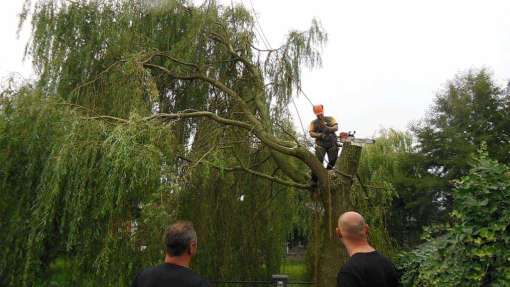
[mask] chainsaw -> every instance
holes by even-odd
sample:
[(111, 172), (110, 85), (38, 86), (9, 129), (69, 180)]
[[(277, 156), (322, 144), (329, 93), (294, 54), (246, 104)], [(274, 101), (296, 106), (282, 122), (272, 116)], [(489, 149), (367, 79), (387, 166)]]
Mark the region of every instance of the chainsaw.
[(356, 138), (355, 135), (356, 131), (351, 132), (351, 131), (347, 132), (340, 132), (338, 139), (337, 145), (341, 147), (345, 143), (352, 143), (350, 144), (361, 146), (365, 144), (372, 144), (376, 143), (374, 139), (364, 138)]

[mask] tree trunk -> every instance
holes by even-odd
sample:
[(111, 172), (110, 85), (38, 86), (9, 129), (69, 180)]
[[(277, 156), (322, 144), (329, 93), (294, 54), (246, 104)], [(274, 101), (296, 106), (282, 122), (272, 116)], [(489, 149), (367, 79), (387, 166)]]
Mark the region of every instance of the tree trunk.
[(345, 143), (335, 167), (338, 172), (330, 176), (331, 185), (328, 196), (328, 191), (321, 190), (320, 195), (321, 200), (324, 207), (321, 211), (319, 230), (312, 232), (312, 250), (315, 246), (315, 258), (314, 267), (312, 271), (317, 286), (323, 287), (336, 286), (336, 276), (340, 267), (348, 258), (344, 248), (335, 233), (338, 218), (343, 212), (355, 209), (352, 205), (350, 194), (353, 180), (356, 176), (357, 171), (361, 154), (361, 147)]

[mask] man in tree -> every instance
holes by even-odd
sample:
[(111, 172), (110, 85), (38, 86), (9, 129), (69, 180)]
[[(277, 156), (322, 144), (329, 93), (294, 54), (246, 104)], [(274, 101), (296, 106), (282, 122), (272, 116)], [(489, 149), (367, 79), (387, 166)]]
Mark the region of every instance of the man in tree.
[(399, 286), (399, 281), (397, 273), (394, 266), (391, 261), (376, 251), (368, 242), (368, 226), (363, 218), (358, 212), (350, 211), (342, 214), (339, 218), (336, 233), (345, 247), (350, 258), (342, 267), (337, 276), (337, 286), (346, 287), (371, 286), (388, 287)]
[(152, 268), (146, 269), (137, 275), (132, 284), (132, 287), (161, 287), (165, 286), (186, 287), (206, 287), (210, 285), (205, 280), (193, 273), (189, 267), (192, 257), (196, 254), (197, 248), (197, 238), (196, 233), (191, 222), (183, 221), (179, 221), (169, 227), (166, 231), (164, 236), (165, 244), (165, 258), (164, 263)]
[[(315, 153), (320, 162), (323, 163), (327, 152), (328, 160), (327, 169), (331, 170), (334, 168), (338, 155), (337, 137), (335, 133), (338, 129), (338, 124), (334, 117), (324, 116), (324, 109), (323, 105), (313, 105), (313, 111), (317, 118), (310, 123), (309, 130), (309, 135), (313, 138), (315, 138)], [(312, 180), (315, 184), (317, 180), (316, 175), (312, 174)]]

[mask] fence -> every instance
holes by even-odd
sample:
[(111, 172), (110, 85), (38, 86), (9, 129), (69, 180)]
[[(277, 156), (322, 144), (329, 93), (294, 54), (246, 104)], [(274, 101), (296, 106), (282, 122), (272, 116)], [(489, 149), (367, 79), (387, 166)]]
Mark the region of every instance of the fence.
[(225, 286), (231, 286), (235, 284), (238, 286), (265, 286), (286, 287), (292, 285), (311, 285), (315, 282), (295, 281), (289, 281), (288, 276), (286, 275), (272, 275), (271, 281), (243, 281), (239, 280), (227, 281), (212, 281), (212, 286), (216, 287)]

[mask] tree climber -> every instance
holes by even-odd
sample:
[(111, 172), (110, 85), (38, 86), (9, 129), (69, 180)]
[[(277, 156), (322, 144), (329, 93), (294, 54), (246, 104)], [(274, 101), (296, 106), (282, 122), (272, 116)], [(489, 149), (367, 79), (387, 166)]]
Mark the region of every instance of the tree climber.
[[(321, 163), (323, 164), (325, 155), (327, 152), (328, 158), (327, 170), (331, 170), (334, 168), (338, 155), (337, 137), (335, 133), (338, 129), (338, 124), (334, 117), (324, 116), (324, 110), (323, 105), (313, 105), (313, 111), (317, 118), (310, 123), (309, 129), (309, 133), (312, 138), (315, 138), (315, 154)], [(312, 179), (313, 183), (317, 183), (317, 176), (312, 173)]]

